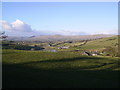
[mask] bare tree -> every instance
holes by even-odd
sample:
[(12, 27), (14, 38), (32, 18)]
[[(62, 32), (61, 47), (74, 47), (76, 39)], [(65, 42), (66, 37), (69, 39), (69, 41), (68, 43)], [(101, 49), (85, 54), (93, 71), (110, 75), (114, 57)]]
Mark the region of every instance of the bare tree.
[(0, 39), (5, 39), (9, 36), (5, 35), (5, 31), (1, 32), (0, 33)]

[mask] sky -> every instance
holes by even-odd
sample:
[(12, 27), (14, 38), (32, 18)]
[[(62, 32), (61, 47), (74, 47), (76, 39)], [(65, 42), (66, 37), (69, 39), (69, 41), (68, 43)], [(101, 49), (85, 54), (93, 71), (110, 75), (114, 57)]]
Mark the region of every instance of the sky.
[(0, 1), (9, 2), (119, 2), (119, 0), (2, 0)]
[(2, 23), (1, 28), (2, 26), (2, 30), (6, 32), (6, 34), (13, 36), (24, 36), (43, 35), (57, 35), (55, 34), (64, 35), (78, 35), (97, 34), (117, 34), (118, 30), (118, 3), (116, 2), (2, 2), (2, 20), (0, 20), (0, 23)]

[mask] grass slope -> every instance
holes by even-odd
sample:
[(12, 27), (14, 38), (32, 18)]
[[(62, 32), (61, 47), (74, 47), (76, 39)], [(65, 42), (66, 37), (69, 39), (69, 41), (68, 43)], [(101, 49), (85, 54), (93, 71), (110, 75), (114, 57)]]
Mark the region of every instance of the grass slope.
[(119, 61), (118, 58), (104, 57), (98, 57), (80, 56), (80, 55), (69, 52), (51, 52), (33, 51), (13, 50), (3, 50), (3, 89), (6, 88), (70, 88), (70, 87), (74, 88), (78, 87), (79, 88), (115, 88), (119, 87), (119, 82), (118, 82), (120, 66), (118, 65)]
[(118, 36), (112, 36), (114, 37), (109, 37), (95, 40), (89, 41), (84, 45), (80, 48), (87, 49), (102, 49), (108, 46), (113, 46), (114, 48), (117, 43), (118, 45)]

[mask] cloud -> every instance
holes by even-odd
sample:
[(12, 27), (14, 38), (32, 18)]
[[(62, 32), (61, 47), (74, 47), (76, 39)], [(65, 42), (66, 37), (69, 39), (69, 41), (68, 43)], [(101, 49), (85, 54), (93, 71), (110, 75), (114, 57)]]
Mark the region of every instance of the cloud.
[(12, 30), (12, 25), (6, 21), (2, 20), (4, 21), (0, 21), (0, 25), (1, 25), (3, 29), (8, 30)]
[(31, 27), (31, 26), (20, 20), (17, 20), (11, 23), (7, 22), (8, 21), (1, 20), (0, 22), (0, 26), (2, 26), (2, 28), (6, 33), (7, 35), (18, 36), (29, 36), (33, 35), (37, 36), (42, 35), (57, 35), (55, 34), (64, 35), (81, 35), (96, 34), (116, 34), (119, 32), (116, 30), (106, 30), (102, 31), (104, 30), (94, 32), (90, 31), (92, 32), (87, 33), (83, 31), (79, 30), (65, 30), (67, 29), (59, 30), (33, 30)]
[(93, 33), (90, 33), (91, 35), (96, 34), (118, 34), (118, 30), (117, 29), (115, 30), (108, 30), (104, 31), (106, 30), (102, 31), (98, 31)]
[(63, 35), (87, 35), (87, 33), (86, 32), (82, 32), (79, 30), (62, 30), (55, 32), (55, 33)]
[(3, 20), (1, 21), (0, 22), (2, 26), (3, 30), (4, 30), (10, 35), (53, 35), (57, 34), (62, 35), (86, 35), (86, 33), (85, 32), (81, 32), (78, 30), (54, 30), (56, 31), (52, 30), (33, 30), (30, 25), (27, 24), (22, 21), (17, 19), (17, 20), (11, 23), (8, 22)]
[(15, 22), (10, 23), (6, 21), (2, 20), (1, 22), (0, 20), (0, 23), (3, 29), (6, 30), (16, 31), (21, 32), (29, 32), (33, 31), (30, 25), (27, 24), (20, 20), (16, 20)]

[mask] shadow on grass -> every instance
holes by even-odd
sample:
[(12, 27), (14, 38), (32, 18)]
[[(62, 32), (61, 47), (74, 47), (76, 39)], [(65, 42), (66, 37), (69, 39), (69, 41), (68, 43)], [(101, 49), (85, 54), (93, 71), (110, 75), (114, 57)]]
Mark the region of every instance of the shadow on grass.
[(40, 61), (36, 61), (21, 63), (24, 64), (29, 64), (42, 63), (54, 63), (59, 62), (57, 63), (62, 62), (70, 62), (74, 61), (87, 60), (95, 60), (102, 59), (104, 58), (96, 57), (85, 57), (84, 56), (80, 57), (71, 58), (57, 59), (48, 60)]
[[(112, 69), (120, 67), (120, 64), (118, 65), (117, 66), (118, 62), (104, 63), (100, 63), (96, 61), (97, 60), (102, 60), (105, 58), (97, 57), (90, 57), (92, 56), (88, 57), (90, 56), (86, 57), (82, 56), (82, 57), (71, 58), (57, 59), (47, 60), (41, 61), (37, 61), (27, 62), (19, 64), (17, 65), (21, 65), (34, 64), (42, 64), (49, 63), (47, 64), (56, 63), (64, 62), (62, 63), (66, 62), (70, 62), (84, 60), (82, 61), (95, 60), (96, 62), (94, 63), (99, 63), (99, 65), (86, 66), (84, 67), (85, 66), (77, 68), (76, 70), (79, 69), (90, 69), (97, 68), (108, 65), (112, 64), (116, 64), (116, 66), (112, 67)], [(109, 69), (111, 69), (110, 67)]]
[[(84, 70), (78, 70), (78, 68), (70, 69), (72, 68), (65, 68), (61, 70), (57, 69), (49, 69), (47, 70), (34, 68), (25, 66), (26, 65), (18, 64), (7, 64), (3, 63), (3, 67), (2, 76), (3, 76), (2, 81), (3, 89), (6, 88), (118, 88), (119, 86), (119, 71), (105, 70), (94, 71)], [(55, 62), (54, 60), (53, 62)]]

